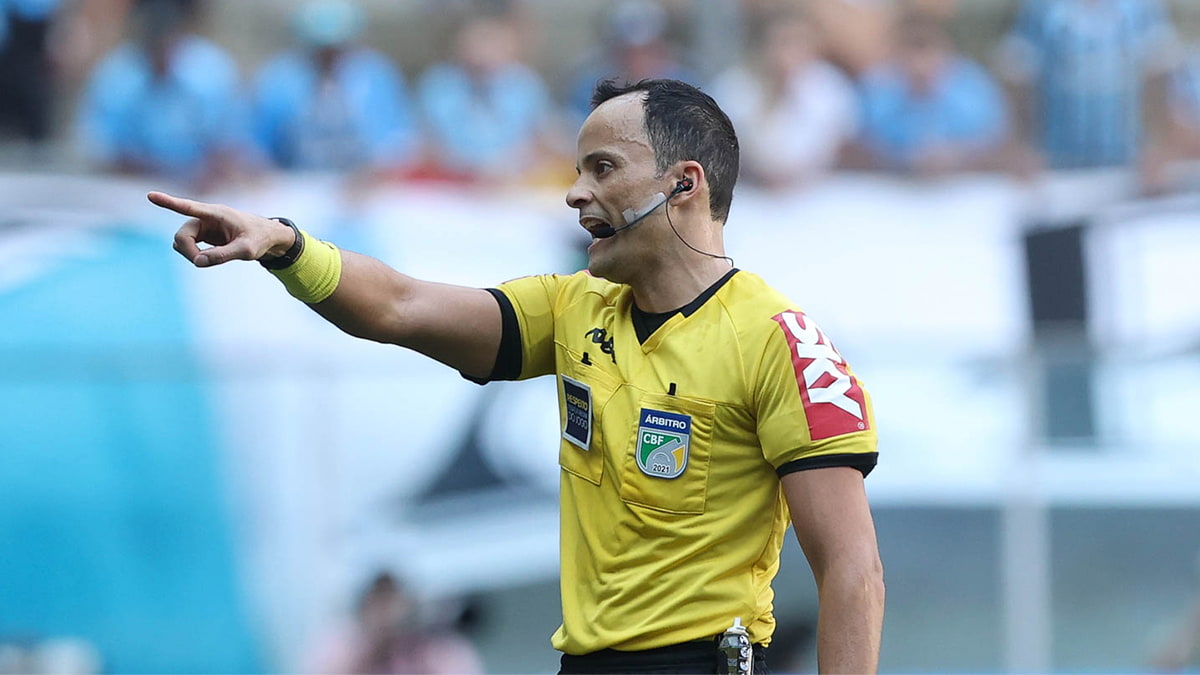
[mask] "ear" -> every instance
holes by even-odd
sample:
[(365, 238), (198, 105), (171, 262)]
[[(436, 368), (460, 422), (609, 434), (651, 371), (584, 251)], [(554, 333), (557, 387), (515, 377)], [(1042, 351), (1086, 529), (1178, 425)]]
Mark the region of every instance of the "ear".
[(707, 201), (708, 187), (705, 177), (703, 166), (695, 161), (690, 160), (679, 163), (675, 169), (675, 180), (672, 186), (672, 190), (682, 181), (690, 182), (691, 188), (680, 192), (671, 199), (673, 205), (680, 206), (694, 199), (699, 195), (704, 194)]

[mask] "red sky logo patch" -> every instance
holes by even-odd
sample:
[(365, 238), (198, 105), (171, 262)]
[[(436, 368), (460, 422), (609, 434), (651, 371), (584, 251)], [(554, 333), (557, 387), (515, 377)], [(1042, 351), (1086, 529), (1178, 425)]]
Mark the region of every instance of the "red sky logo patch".
[(780, 325), (787, 341), (812, 440), (819, 440), (867, 429), (869, 423), (866, 417), (865, 395), (858, 382), (848, 371), (844, 360), (814, 321), (800, 312), (786, 311), (772, 318)]

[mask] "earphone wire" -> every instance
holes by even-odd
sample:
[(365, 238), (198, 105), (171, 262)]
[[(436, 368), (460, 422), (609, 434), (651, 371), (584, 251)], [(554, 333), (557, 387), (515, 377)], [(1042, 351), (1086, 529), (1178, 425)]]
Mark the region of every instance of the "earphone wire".
[(726, 260), (732, 268), (736, 266), (733, 258), (728, 256), (716, 254), (700, 250), (689, 243), (680, 235), (673, 222), (670, 215), (670, 205), (669, 201), (665, 204), (664, 213), (672, 230), (682, 243), (690, 249), (696, 252), (709, 257)]

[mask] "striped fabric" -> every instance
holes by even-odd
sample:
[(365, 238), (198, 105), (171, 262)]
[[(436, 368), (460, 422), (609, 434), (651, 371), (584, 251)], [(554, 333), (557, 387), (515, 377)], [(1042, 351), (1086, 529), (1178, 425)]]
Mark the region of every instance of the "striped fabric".
[(1051, 167), (1060, 169), (1117, 166), (1136, 160), (1143, 136), (1142, 96), (1145, 73), (1163, 67), (1176, 39), (1161, 0), (1026, 0), (1008, 40), (1008, 58), (1033, 82), (1036, 99), (1035, 133)]

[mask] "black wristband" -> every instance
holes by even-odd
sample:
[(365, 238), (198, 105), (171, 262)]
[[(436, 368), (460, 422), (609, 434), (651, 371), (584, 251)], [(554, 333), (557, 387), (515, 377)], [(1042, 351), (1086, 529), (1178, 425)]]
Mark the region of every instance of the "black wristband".
[(263, 267), (269, 270), (277, 270), (284, 269), (294, 264), (303, 251), (304, 247), (304, 238), (296, 225), (290, 219), (279, 217), (270, 218), (293, 229), (295, 236), (295, 242), (283, 255), (275, 257), (263, 257), (258, 260)]

